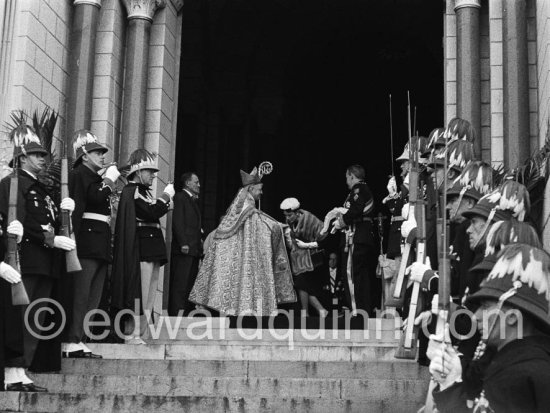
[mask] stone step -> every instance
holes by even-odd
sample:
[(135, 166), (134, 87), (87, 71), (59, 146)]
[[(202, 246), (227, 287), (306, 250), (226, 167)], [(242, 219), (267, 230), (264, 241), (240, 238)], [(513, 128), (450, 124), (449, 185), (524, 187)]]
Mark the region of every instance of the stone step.
[(201, 360), (243, 360), (286, 361), (344, 361), (349, 362), (373, 360), (380, 360), (393, 361), (397, 345), (395, 342), (389, 343), (366, 342), (358, 344), (348, 343), (339, 346), (331, 345), (320, 345), (314, 342), (307, 342), (303, 345), (287, 343), (263, 345), (235, 342), (208, 342), (198, 341), (184, 344), (149, 344), (145, 345), (107, 344), (90, 343), (88, 347), (95, 353), (100, 354), (106, 359)]
[(352, 379), (413, 379), (428, 378), (427, 368), (419, 366), (416, 362), (405, 360), (357, 362), (308, 362), (300, 361), (291, 363), (284, 361), (253, 361), (243, 360), (239, 361), (219, 360), (117, 360), (63, 359), (62, 364), (62, 373), (68, 375), (85, 373), (90, 375), (117, 376), (148, 376), (215, 377), (220, 378), (227, 377), (250, 378), (264, 377), (291, 378), (329, 378)]
[(266, 397), (289, 398), (301, 397), (310, 398), (368, 400), (382, 400), (390, 403), (398, 394), (401, 400), (416, 400), (416, 395), (427, 392), (428, 379), (337, 379), (271, 378), (267, 377), (247, 378), (227, 377), (217, 378), (213, 377), (153, 376), (102, 376), (83, 374), (39, 374), (34, 376), (37, 382), (43, 383), (51, 393), (58, 393), (108, 395), (139, 395), (176, 397), (181, 396), (190, 396), (212, 397), (216, 396), (235, 397)]
[(6, 396), (0, 393), (0, 410), (23, 412), (96, 412), (107, 413), (111, 412), (122, 413), (147, 412), (164, 413), (182, 411), (189, 413), (291, 413), (301, 412), (318, 413), (407, 413), (418, 410), (423, 403), (425, 394), (419, 394), (416, 402), (395, 397), (389, 402), (382, 400), (333, 399), (300, 397), (292, 398), (232, 397), (194, 397), (184, 396), (174, 397), (168, 396), (118, 395), (68, 394), (36, 393), (12, 393)]
[(291, 340), (295, 342), (312, 341), (319, 343), (334, 343), (374, 341), (398, 342), (402, 331), (399, 326), (381, 325), (375, 328), (364, 330), (294, 329), (267, 329), (245, 328), (214, 328), (207, 325), (197, 323), (178, 329), (171, 325), (157, 325), (149, 327), (151, 342), (161, 343), (198, 341), (203, 340), (226, 341), (269, 342), (287, 341)]
[(333, 318), (321, 319), (313, 317), (309, 318), (269, 317), (254, 317), (250, 316), (234, 317), (173, 317), (162, 315), (155, 322), (156, 325), (160, 325), (163, 330), (167, 328), (174, 330), (191, 328), (195, 328), (206, 325), (210, 328), (216, 329), (231, 328), (261, 328), (266, 329), (270, 328), (275, 329), (299, 328), (337, 330), (391, 330), (398, 328), (402, 325), (402, 321), (400, 317), (390, 318), (354, 318), (347, 316), (339, 318)]

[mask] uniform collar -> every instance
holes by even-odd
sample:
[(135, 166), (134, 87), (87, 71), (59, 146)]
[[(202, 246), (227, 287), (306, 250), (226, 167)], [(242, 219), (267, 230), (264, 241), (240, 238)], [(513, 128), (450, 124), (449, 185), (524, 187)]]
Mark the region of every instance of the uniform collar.
[(34, 180), (38, 180), (36, 176), (32, 173), (28, 171), (21, 168), (22, 169), (18, 169), (22, 172), (23, 172), (28, 175)]
[(199, 197), (197, 196), (187, 189), (185, 188), (183, 188), (183, 192), (184, 191), (193, 199), (195, 199)]

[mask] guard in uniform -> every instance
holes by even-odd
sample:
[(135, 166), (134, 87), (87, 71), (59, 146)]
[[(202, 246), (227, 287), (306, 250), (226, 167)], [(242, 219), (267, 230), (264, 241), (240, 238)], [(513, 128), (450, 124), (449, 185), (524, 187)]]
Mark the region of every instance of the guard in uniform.
[(93, 353), (84, 343), (84, 320), (87, 313), (92, 310), (97, 309), (102, 295), (104, 282), (107, 274), (108, 265), (111, 261), (111, 195), (115, 189), (115, 183), (120, 174), (116, 166), (112, 165), (107, 168), (103, 177), (97, 173), (104, 168), (105, 153), (109, 150), (99, 143), (97, 137), (88, 130), (79, 130), (73, 135), (74, 164), (69, 179), (69, 190), (71, 198), (75, 200), (75, 210), (72, 215), (72, 222), (77, 244), (77, 252), (82, 269), (80, 273), (70, 276), (71, 286), (72, 315), (68, 331), (67, 341), (62, 348), (64, 357), (81, 358), (101, 358)]
[(349, 298), (349, 308), (363, 310), (372, 316), (376, 304), (380, 302), (381, 285), (376, 276), (375, 270), (378, 253), (373, 233), (373, 223), (372, 214), (374, 207), (374, 202), (371, 191), (365, 181), (365, 169), (359, 165), (352, 165), (346, 169), (346, 182), (350, 192), (344, 204), (347, 212), (338, 214), (338, 218), (335, 224), (336, 229), (345, 230), (344, 255), (342, 260), (344, 271), (347, 275), (348, 285), (347, 294)]
[[(14, 139), (14, 167), (18, 168), (18, 186), (17, 219), (22, 223), (24, 231), (21, 238), (19, 255), (23, 282), (31, 303), (36, 300), (50, 298), (54, 284), (61, 271), (59, 250), (68, 251), (75, 249), (75, 242), (67, 237), (57, 235), (59, 210), (46, 186), (38, 180), (38, 175), (45, 166), (45, 157), (48, 153), (33, 129), (26, 125), (20, 125), (12, 132)], [(19, 376), (15, 382), (13, 376), (5, 380), (13, 385), (7, 385), (7, 390), (30, 391), (46, 391), (44, 387), (37, 386), (27, 377), (23, 369), (19, 368), (14, 374)], [(33, 362), (39, 339), (24, 328), (24, 366), (28, 368)], [(0, 181), (0, 213), (5, 221), (9, 210), (10, 175)], [(74, 201), (68, 197), (61, 201), (60, 208), (70, 211), (74, 211)], [(34, 320), (38, 305), (28, 315), (28, 320)], [(38, 321), (41, 326), (44, 322), (45, 312), (41, 311)]]
[(150, 189), (158, 171), (156, 156), (143, 149), (138, 149), (130, 155), (129, 164), (128, 184), (123, 188), (119, 203), (115, 231), (112, 278), (112, 304), (115, 309), (135, 309), (135, 300), (139, 300), (138, 310), (143, 314), (140, 321), (140, 331), (136, 331), (135, 325), (127, 324), (127, 331), (134, 331), (127, 343), (142, 344), (148, 330), (149, 318), (152, 314), (158, 283), (160, 267), (167, 263), (167, 255), (164, 237), (161, 229), (160, 218), (168, 212), (175, 191), (172, 184), (168, 184), (159, 198), (154, 198)]
[(468, 298), (468, 303), (478, 308), (475, 314), (478, 326), (485, 338), (476, 353), (476, 359), (480, 358), (486, 349), (492, 349), (495, 353), (488, 365), (480, 374), (481, 391), (474, 397), (470, 397), (466, 390), (471, 380), (468, 375), (464, 375), (459, 353), (450, 345), (443, 345), (440, 337), (431, 337), (430, 372), (438, 384), (432, 394), (439, 412), (548, 412), (550, 404), (550, 303), (547, 295), (550, 290), (550, 255), (543, 250), (524, 244), (510, 244), (502, 250), (496, 263), (478, 292)]

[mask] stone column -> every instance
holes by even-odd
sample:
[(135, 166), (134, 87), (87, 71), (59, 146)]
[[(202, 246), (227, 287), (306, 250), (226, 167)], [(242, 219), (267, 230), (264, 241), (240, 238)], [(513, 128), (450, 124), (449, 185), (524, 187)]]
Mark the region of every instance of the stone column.
[(79, 129), (90, 129), (91, 125), (93, 81), (94, 75), (95, 48), (97, 28), (101, 4), (101, 0), (74, 0), (74, 12), (70, 36), (69, 73), (69, 80), (66, 112), (66, 135), (69, 140), (73, 132)]
[(126, 59), (124, 83), (123, 104), (119, 163), (124, 164), (132, 151), (144, 146), (144, 136), (146, 105), (147, 81), (150, 32), (154, 14), (160, 8), (165, 7), (165, 0), (122, 0), (127, 10), (129, 23), (127, 33)]
[(527, 47), (527, 31), (526, 0), (502, 0), (503, 22), (503, 105), (504, 120), (503, 129), (504, 140), (503, 144), (504, 150), (504, 166), (512, 168), (516, 167), (528, 157), (530, 153), (529, 122), (528, 66)]
[(479, 0), (456, 0), (454, 9), (456, 14), (457, 38), (457, 116), (469, 121), (475, 129), (477, 135), (474, 145), (477, 157), (481, 157), (481, 75), (480, 52), (480, 29), (479, 18), (481, 5)]

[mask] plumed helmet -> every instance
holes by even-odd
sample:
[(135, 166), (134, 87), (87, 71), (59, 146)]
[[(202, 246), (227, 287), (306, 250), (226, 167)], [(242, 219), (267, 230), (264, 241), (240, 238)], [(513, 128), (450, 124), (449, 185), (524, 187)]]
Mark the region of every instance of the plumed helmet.
[(441, 128), (436, 128), (431, 131), (428, 137), (428, 144), (426, 150), (421, 156), (428, 158), (433, 152), (437, 152), (442, 150), (445, 146), (445, 137), (444, 139), (445, 128), (439, 127)]
[(461, 174), (455, 179), (451, 188), (447, 190), (447, 195), (450, 196), (469, 197), (477, 201), (484, 195), (493, 190), (493, 169), (488, 163), (481, 161), (474, 161), (467, 164)]
[(447, 167), (454, 170), (459, 173), (463, 171), (467, 164), (474, 160), (474, 149), (472, 143), (462, 140), (456, 140), (451, 142), (447, 145), (447, 149), (436, 154), (428, 165), (433, 167), (438, 166), (443, 166), (445, 162), (445, 158), (447, 155)]
[(519, 221), (515, 220), (504, 221), (500, 221), (494, 224), (489, 231), (487, 237), (485, 255), (497, 254), (504, 246), (514, 243), (523, 243), (538, 248), (542, 248), (542, 243), (535, 229), (528, 223)]
[(464, 140), (469, 142), (473, 144), (476, 138), (476, 132), (475, 130), (469, 121), (456, 117), (449, 121), (448, 125), (445, 131), (445, 137), (450, 143), (456, 140)]
[(468, 218), (475, 216), (481, 216), (487, 219), (487, 221), (498, 221), (509, 220), (514, 218), (520, 221), (524, 220), (525, 216), (529, 214), (530, 204), (529, 194), (525, 186), (515, 181), (510, 180), (503, 183), (500, 187), (488, 194), (482, 197), (472, 209), (465, 211), (462, 215)]
[(427, 161), (423, 158), (421, 158), (422, 154), (427, 151), (428, 143), (428, 138), (421, 136), (412, 136), (411, 139), (410, 144), (407, 142), (404, 147), (403, 153), (395, 160), (399, 162), (410, 160), (411, 152), (410, 146), (412, 146), (418, 153), (419, 163), (424, 163)]
[(298, 200), (296, 198), (290, 197), (292, 198), (287, 198), (282, 201), (280, 205), (280, 209), (284, 211), (294, 211), (300, 208), (300, 204)]
[(511, 306), (531, 315), (546, 332), (550, 332), (550, 255), (544, 250), (525, 244), (518, 243), (506, 246), (498, 255), (496, 263), (487, 277), (481, 284), (480, 290), (468, 298), (468, 303), (475, 303), (485, 299), (503, 300)]
[(526, 187), (522, 184), (513, 180), (505, 180), (500, 188), (501, 196), (499, 201), (501, 209), (511, 211), (514, 218), (518, 219), (519, 221), (523, 221), (530, 212), (530, 196)]
[(259, 175), (257, 167), (254, 167), (250, 174), (247, 173), (242, 170), (240, 170), (241, 179), (242, 183), (242, 186), (245, 187), (249, 185), (252, 185), (261, 183), (261, 176)]
[(498, 253), (509, 244), (518, 243), (526, 244), (536, 248), (543, 248), (541, 241), (535, 229), (529, 223), (521, 222), (514, 219), (506, 221), (499, 221), (493, 224), (489, 230), (486, 239), (486, 245), (483, 260), (468, 271), (473, 272), (483, 272), (487, 274), (495, 265)]
[(73, 167), (77, 166), (81, 161), (82, 156), (92, 151), (101, 151), (104, 153), (108, 151), (108, 148), (100, 143), (99, 142), (97, 137), (91, 132), (84, 129), (82, 129), (75, 132), (73, 136), (73, 140), (74, 162)]
[(129, 177), (134, 173), (138, 171), (146, 169), (151, 170), (158, 172), (159, 170), (157, 164), (157, 158), (156, 154), (150, 152), (145, 149), (137, 149), (131, 153), (129, 158), (128, 165), (125, 169), (129, 169), (128, 176)]
[(43, 147), (40, 140), (35, 131), (32, 127), (25, 124), (20, 124), (10, 132), (10, 138), (14, 144), (14, 152), (13, 156), (15, 160), (22, 155), (39, 154), (47, 155), (48, 151)]

